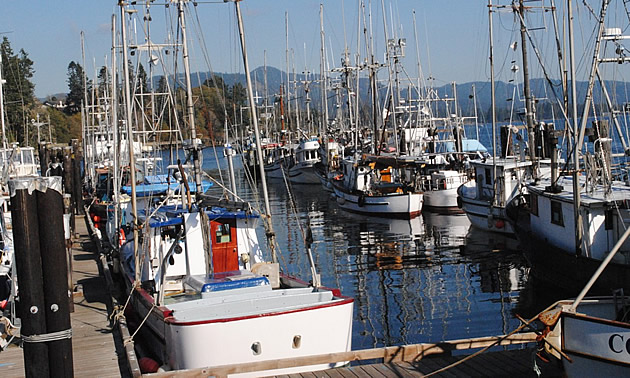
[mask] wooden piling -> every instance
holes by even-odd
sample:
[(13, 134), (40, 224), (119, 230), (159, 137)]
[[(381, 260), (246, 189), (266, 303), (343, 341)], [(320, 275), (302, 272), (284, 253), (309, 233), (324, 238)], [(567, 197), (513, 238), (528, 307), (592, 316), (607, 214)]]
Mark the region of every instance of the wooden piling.
[[(41, 253), (42, 270), (45, 284), (44, 289), (46, 309), (46, 324), (48, 333), (64, 331), (71, 329), (69, 302), (70, 293), (68, 289), (67, 278), (68, 267), (67, 261), (63, 219), (64, 207), (62, 194), (57, 190), (61, 189), (60, 178), (47, 178), (49, 185), (45, 192), (37, 191), (36, 193)], [(59, 377), (73, 377), (72, 341), (71, 337), (48, 342), (49, 370)]]
[[(43, 278), (40, 250), (40, 244), (37, 208), (35, 193), (28, 194), (28, 189), (21, 184), (30, 179), (12, 180), (8, 183), (12, 193), (10, 202), (11, 206), (13, 234), (17, 272), (19, 278), (20, 299), (17, 306), (18, 315), (22, 320), (21, 332), (23, 336), (41, 335), (46, 333), (46, 319)], [(24, 342), (24, 361), (26, 377), (49, 377), (48, 344), (39, 342)]]
[[(74, 187), (73, 178), (74, 171), (72, 161), (72, 147), (65, 147), (63, 150), (63, 193), (67, 193), (72, 195), (74, 191)], [(76, 228), (74, 212), (71, 212), (72, 215), (70, 220), (71, 232), (74, 235)], [(72, 206), (74, 207), (74, 203)]]
[(39, 146), (39, 152), (40, 168), (41, 176), (46, 176), (46, 172), (48, 168), (49, 160), (47, 144), (46, 142), (41, 142)]
[(73, 174), (73, 182), (74, 188), (73, 192), (74, 212), (77, 215), (83, 215), (84, 213), (83, 193), (82, 188), (82, 181), (81, 168), (83, 161), (83, 155), (79, 143), (78, 139), (72, 139), (71, 143), (72, 147), (73, 154), (72, 158)]

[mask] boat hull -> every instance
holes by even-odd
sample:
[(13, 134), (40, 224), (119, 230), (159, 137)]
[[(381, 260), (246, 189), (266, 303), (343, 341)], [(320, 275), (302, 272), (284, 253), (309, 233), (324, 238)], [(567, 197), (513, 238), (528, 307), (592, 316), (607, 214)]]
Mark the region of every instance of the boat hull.
[(297, 165), (290, 168), (288, 174), (289, 181), (294, 184), (299, 184), (318, 185), (321, 183), (320, 179), (315, 170), (314, 166), (299, 166)]
[[(164, 363), (168, 369), (178, 370), (255, 362), (347, 351), (351, 350), (353, 299), (345, 297), (339, 297), (335, 300), (292, 309), (286, 309), (256, 312), (246, 316), (216, 318), (209, 320), (198, 319), (193, 321), (177, 319), (178, 309), (172, 310), (168, 305), (155, 307), (153, 298), (142, 288), (132, 289), (132, 279), (128, 276), (128, 290), (131, 294), (130, 302), (134, 310), (136, 319), (143, 320), (146, 328), (142, 334), (149, 342), (150, 354)], [(328, 369), (345, 365), (346, 361), (333, 364), (322, 364), (264, 371), (264, 375), (276, 375)], [(237, 376), (260, 376), (261, 373), (252, 372), (234, 375)], [(254, 352), (254, 344), (259, 344), (260, 353)], [(203, 307), (199, 307), (194, 311), (203, 311)]]
[[(350, 350), (353, 305), (351, 301), (341, 305), (316, 307), (296, 312), (274, 314), (244, 319), (229, 319), (225, 321), (202, 324), (170, 324), (167, 329), (167, 336), (170, 360), (177, 361), (177, 369), (245, 363), (348, 351)], [(321, 370), (343, 365), (345, 363), (314, 365), (294, 368), (265, 371), (264, 375), (290, 374), (305, 371)], [(260, 353), (256, 354), (253, 350), (254, 343), (260, 345)], [(301, 341), (299, 347), (294, 346), (296, 337)], [(260, 376), (260, 372), (242, 375)]]
[(471, 199), (463, 197), (461, 197), (462, 209), (465, 212), (473, 226), (486, 231), (499, 233), (509, 235), (514, 235), (514, 230), (506, 213), (505, 207), (491, 207), (488, 202)]
[(458, 205), (457, 199), (458, 197), (457, 188), (453, 188), (451, 189), (447, 189), (427, 191), (424, 192), (423, 203), (423, 208), (426, 210), (440, 213), (451, 214), (460, 214), (464, 212)]
[(630, 324), (610, 321), (604, 319), (587, 316), (580, 314), (570, 314), (563, 311), (562, 318), (562, 349), (572, 359), (572, 363), (563, 359), (563, 366), (568, 377), (615, 377), (628, 376), (630, 369), (630, 352), (626, 343), (630, 338)]
[(420, 215), (423, 204), (423, 193), (396, 193), (387, 195), (371, 196), (348, 193), (335, 186), (334, 189), (337, 204), (344, 210), (363, 214), (387, 217), (393, 217), (412, 218)]
[[(529, 231), (519, 231), (516, 236), (525, 248), (525, 255), (532, 267), (531, 274), (536, 278), (576, 294), (582, 289), (601, 264), (601, 260), (592, 259), (583, 255), (579, 256), (551, 245)], [(606, 268), (606, 272), (600, 276), (589, 293), (593, 295), (609, 295), (614, 289), (623, 288), (627, 293), (630, 288), (630, 265), (617, 263), (613, 261)]]

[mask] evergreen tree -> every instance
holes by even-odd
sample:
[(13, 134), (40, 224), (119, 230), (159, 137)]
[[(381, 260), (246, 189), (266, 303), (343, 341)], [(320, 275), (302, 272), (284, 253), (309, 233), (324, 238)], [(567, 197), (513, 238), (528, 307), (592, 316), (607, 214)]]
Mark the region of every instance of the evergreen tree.
[(106, 66), (102, 66), (99, 71), (98, 74), (97, 78), (98, 82), (97, 81), (98, 87), (98, 95), (102, 97), (106, 95), (109, 91), (109, 87), (111, 86), (111, 76)]
[(3, 37), (2, 43), (0, 45), (0, 53), (2, 57), (2, 67), (3, 79), (7, 81), (3, 86), (4, 91), (5, 109), (6, 118), (8, 125), (7, 135), (9, 140), (13, 140), (24, 141), (25, 129), (28, 123), (30, 110), (33, 106), (35, 102), (34, 93), (34, 85), (30, 80), (33, 76), (34, 71), (33, 66), (33, 62), (22, 48), (19, 53), (15, 54), (7, 37)]
[[(67, 80), (69, 91), (66, 101), (66, 112), (70, 115), (80, 112), (86, 89), (84, 83), (84, 71), (81, 65), (73, 61), (71, 61), (68, 66), (68, 76)], [(87, 79), (87, 90), (90, 91), (92, 86), (91, 82)]]
[(136, 85), (136, 93), (148, 93), (148, 76), (142, 64), (139, 64), (138, 71), (138, 82)]

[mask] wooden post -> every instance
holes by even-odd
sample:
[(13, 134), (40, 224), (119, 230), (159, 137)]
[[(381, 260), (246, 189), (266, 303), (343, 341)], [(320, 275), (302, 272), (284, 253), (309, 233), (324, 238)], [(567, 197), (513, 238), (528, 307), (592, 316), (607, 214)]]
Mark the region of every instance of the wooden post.
[(69, 302), (69, 311), (74, 313), (74, 300), (73, 295), (74, 283), (72, 277), (73, 268), (72, 259), (72, 235), (73, 230), (70, 226), (70, 220), (73, 215), (71, 205), (71, 194), (63, 194), (64, 211), (63, 218), (65, 243), (67, 260), (67, 278), (68, 290), (70, 291)]
[[(63, 150), (63, 193), (73, 194), (74, 190), (73, 175), (74, 171), (72, 162), (71, 158), (72, 152), (72, 147), (65, 147)], [(70, 222), (72, 235), (75, 233), (76, 227), (73, 211)]]
[[(68, 269), (63, 219), (64, 207), (61, 189), (61, 179), (57, 177), (46, 178), (48, 189), (44, 192), (36, 191), (40, 246), (44, 246), (41, 250), (41, 260), (44, 283), (46, 323), (48, 333), (52, 333), (71, 329), (71, 324), (68, 298), (71, 297), (67, 282), (67, 273)], [(67, 338), (48, 342), (49, 370), (59, 377), (73, 377), (72, 338)], [(20, 285), (24, 282), (20, 278)]]
[[(35, 193), (28, 194), (27, 184), (31, 179), (9, 180), (9, 185), (12, 195), (10, 200), (11, 206), (13, 234), (17, 272), (19, 279), (19, 300), (17, 310), (22, 322), (21, 331), (22, 336), (38, 335), (47, 333), (42, 267), (40, 249), (39, 226)], [(25, 373), (27, 377), (49, 377), (48, 348), (47, 343), (40, 343), (24, 342), (24, 357)]]
[(45, 176), (46, 175), (46, 171), (48, 167), (47, 145), (47, 143), (45, 142), (41, 142), (39, 146), (39, 149), (38, 154), (39, 152), (40, 168), (41, 176)]
[(73, 179), (74, 189), (73, 194), (75, 207), (73, 212), (77, 215), (83, 215), (84, 213), (83, 193), (82, 188), (82, 182), (81, 168), (83, 160), (82, 152), (79, 143), (78, 139), (72, 139), (72, 146), (73, 156), (72, 160), (73, 170)]

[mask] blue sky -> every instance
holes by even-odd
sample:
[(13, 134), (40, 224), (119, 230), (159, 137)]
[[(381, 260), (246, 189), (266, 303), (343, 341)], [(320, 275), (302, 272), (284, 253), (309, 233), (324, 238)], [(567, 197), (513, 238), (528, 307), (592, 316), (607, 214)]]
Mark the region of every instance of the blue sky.
[[(35, 63), (36, 94), (40, 96), (67, 91), (66, 79), (68, 62), (81, 60), (80, 31), (84, 31), (86, 38), (87, 73), (94, 73), (94, 66), (101, 67), (110, 54), (111, 42), (111, 15), (120, 13), (116, 1), (45, 0), (3, 0), (0, 30), (9, 38), (14, 49), (24, 48)], [(405, 67), (414, 76), (417, 70), (412, 11), (416, 14), (422, 69), (425, 76), (433, 76), (439, 85), (453, 81), (463, 82), (488, 79), (488, 28), (487, 0), (384, 0), (390, 29), (393, 23), (397, 34), (407, 39), (407, 56), (404, 61)], [(295, 59), (296, 71), (303, 72), (305, 64), (310, 71), (319, 72), (319, 3), (324, 3), (324, 20), (327, 38), (329, 61), (338, 67), (345, 39), (351, 52), (356, 51), (357, 21), (357, 0), (243, 0), (241, 4), (244, 14), (251, 68), (263, 65), (263, 51), (267, 51), (267, 64), (285, 70), (285, 12), (289, 13), (289, 44)], [(233, 5), (219, 1), (213, 4), (200, 3), (192, 17), (200, 21), (212, 69), (221, 72), (243, 72), (238, 49), (235, 18)], [(509, 44), (518, 37), (513, 16), (509, 14), (495, 16), (495, 43), (498, 71), (508, 77), (511, 59), (518, 59), (516, 53), (510, 53)], [(383, 61), (383, 33), (381, 0), (372, 0), (372, 17), (379, 61)], [(163, 6), (154, 5), (151, 9), (154, 38), (159, 38), (164, 12)], [(207, 70), (207, 64), (203, 62), (201, 50), (193, 48), (193, 70)], [(195, 33), (192, 19), (189, 35), (194, 40), (202, 33)], [(545, 52), (554, 46), (541, 44), (541, 49)]]

